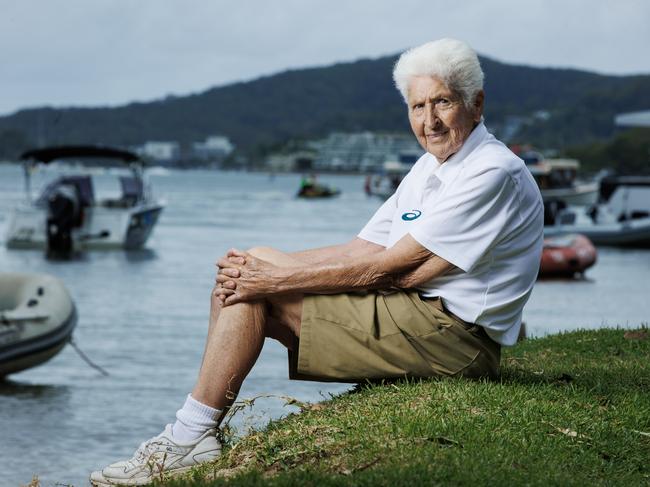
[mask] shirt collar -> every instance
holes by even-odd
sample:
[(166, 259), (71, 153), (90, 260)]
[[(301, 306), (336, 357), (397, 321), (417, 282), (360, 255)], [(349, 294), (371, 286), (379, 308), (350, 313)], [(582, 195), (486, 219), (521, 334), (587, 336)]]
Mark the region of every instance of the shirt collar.
[(444, 163), (440, 164), (434, 156), (432, 156), (439, 166), (435, 172), (436, 177), (444, 183), (447, 183), (452, 180), (460, 169), (463, 161), (469, 154), (475, 150), (488, 134), (487, 130), (483, 122), (479, 122), (462, 145), (459, 151), (454, 154), (448, 159)]

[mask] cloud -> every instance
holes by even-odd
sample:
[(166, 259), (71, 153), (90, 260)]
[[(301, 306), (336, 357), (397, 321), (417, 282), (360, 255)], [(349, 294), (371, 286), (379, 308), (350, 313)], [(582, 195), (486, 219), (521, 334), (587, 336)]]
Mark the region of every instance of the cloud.
[(20, 0), (0, 0), (0, 46), (0, 63), (3, 67), (3, 96), (0, 100), (0, 114), (33, 105), (105, 105), (199, 91), (218, 85), (298, 67), (318, 65), (395, 53), (404, 48), (446, 35), (467, 40), (479, 52), (504, 61), (536, 65), (569, 66), (609, 73), (650, 72), (650, 59), (645, 51), (650, 42), (647, 20), (650, 16), (650, 3), (643, 0), (621, 0), (614, 5), (606, 1), (506, 0), (450, 2), (439, 0), (354, 0), (281, 0), (277, 2), (182, 0), (92, 0)]

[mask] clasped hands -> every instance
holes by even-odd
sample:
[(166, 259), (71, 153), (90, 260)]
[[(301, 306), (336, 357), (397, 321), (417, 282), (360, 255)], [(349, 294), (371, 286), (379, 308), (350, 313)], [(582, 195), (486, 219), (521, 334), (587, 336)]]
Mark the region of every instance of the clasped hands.
[(216, 279), (216, 294), (224, 306), (244, 302), (253, 301), (278, 292), (277, 285), (279, 268), (246, 252), (235, 249), (230, 249), (225, 256), (219, 259), (216, 264), (218, 268)]

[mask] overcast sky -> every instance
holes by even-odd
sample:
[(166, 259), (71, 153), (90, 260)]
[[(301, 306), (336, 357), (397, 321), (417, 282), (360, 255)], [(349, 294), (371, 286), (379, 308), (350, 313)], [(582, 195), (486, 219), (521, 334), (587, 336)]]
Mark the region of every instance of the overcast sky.
[(322, 65), (396, 53), (408, 47), (441, 37), (455, 37), (468, 42), (480, 53), (505, 62), (540, 66), (573, 67), (610, 74), (650, 73), (650, 0), (333, 0), (237, 0), (0, 0), (0, 115), (35, 106), (83, 106), (116, 105), (135, 100), (146, 101), (172, 94), (183, 95), (240, 80), (247, 80), (292, 68)]

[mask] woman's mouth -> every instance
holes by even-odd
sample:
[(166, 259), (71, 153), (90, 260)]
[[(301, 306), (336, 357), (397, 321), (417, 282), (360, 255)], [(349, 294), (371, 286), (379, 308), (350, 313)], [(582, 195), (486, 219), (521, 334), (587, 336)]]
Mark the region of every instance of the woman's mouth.
[(426, 138), (430, 140), (436, 140), (442, 137), (448, 133), (448, 131), (444, 131), (442, 132), (438, 132), (429, 134), (425, 134)]

